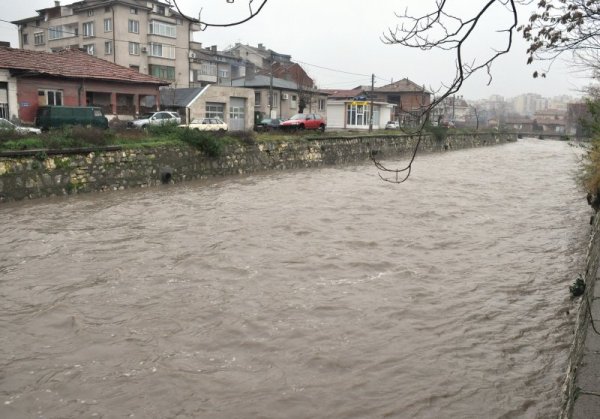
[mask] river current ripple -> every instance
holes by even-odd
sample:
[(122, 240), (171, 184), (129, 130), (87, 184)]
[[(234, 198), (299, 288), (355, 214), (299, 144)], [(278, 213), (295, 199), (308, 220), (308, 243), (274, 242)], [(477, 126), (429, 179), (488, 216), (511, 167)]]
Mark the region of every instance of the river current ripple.
[(0, 209), (0, 417), (5, 418), (176, 418), (547, 418), (557, 416), (574, 327), (574, 302), (569, 299), (568, 286), (584, 267), (590, 211), (574, 182), (578, 151), (564, 142), (525, 140), (501, 146), (418, 156), (410, 181), (398, 186), (382, 182), (371, 164), (272, 173), (138, 190), (5, 204)]

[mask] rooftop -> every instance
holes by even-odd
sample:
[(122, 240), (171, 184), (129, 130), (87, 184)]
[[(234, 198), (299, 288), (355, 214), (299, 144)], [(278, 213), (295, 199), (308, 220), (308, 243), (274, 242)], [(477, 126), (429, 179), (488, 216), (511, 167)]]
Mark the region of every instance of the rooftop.
[(97, 58), (77, 49), (69, 49), (54, 53), (0, 47), (0, 68), (10, 69), (13, 74), (38, 74), (50, 76), (84, 79), (93, 79), (109, 81), (131, 82), (161, 85), (166, 85), (170, 83), (155, 77)]

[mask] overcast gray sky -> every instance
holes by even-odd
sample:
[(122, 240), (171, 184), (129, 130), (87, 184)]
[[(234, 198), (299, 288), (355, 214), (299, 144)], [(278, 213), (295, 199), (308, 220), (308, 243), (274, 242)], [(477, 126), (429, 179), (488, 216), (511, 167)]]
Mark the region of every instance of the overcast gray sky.
[[(406, 9), (417, 14), (434, 6), (434, 0), (269, 0), (260, 14), (250, 21), (239, 26), (224, 28), (209, 28), (195, 35), (195, 40), (206, 46), (216, 45), (221, 49), (239, 42), (256, 46), (259, 42), (278, 52), (292, 55), (293, 60), (301, 63), (321, 88), (347, 88), (369, 84), (372, 72), (377, 76), (376, 86), (406, 77), (435, 91), (451, 80), (454, 73), (453, 56), (433, 51), (423, 52), (381, 42), (381, 35), (390, 27), (395, 27), (398, 21), (393, 12), (403, 13)], [(460, 93), (470, 99), (488, 98), (493, 93), (509, 98), (524, 93), (538, 93), (548, 97), (565, 94), (579, 97), (581, 88), (590, 82), (579, 72), (575, 72), (568, 56), (556, 61), (545, 79), (534, 79), (530, 76), (535, 68), (526, 65), (526, 45), (517, 34), (512, 51), (499, 59), (492, 69), (493, 83), (487, 87), (488, 77), (482, 74), (466, 83)], [(176, 0), (184, 14), (197, 17), (201, 9), (203, 22), (226, 23), (246, 17), (248, 13), (248, 0), (236, 0), (232, 5), (223, 0)], [(468, 50), (468, 60), (481, 60), (494, 48), (501, 48), (505, 41), (498, 31), (509, 17), (505, 9), (497, 7), (486, 22), (484, 30), (477, 33)], [(28, 0), (24, 1), (0, 0), (1, 19), (9, 21), (34, 16), (35, 10), (53, 6), (55, 0)], [(484, 0), (448, 0), (456, 14), (469, 17), (477, 10)], [(0, 20), (0, 40), (11, 41), (11, 46), (18, 47), (16, 26)], [(522, 9), (520, 20), (524, 23), (529, 16), (527, 10)], [(255, 8), (263, 1), (254, 0)], [(62, 0), (62, 4), (69, 4), (73, 1)]]

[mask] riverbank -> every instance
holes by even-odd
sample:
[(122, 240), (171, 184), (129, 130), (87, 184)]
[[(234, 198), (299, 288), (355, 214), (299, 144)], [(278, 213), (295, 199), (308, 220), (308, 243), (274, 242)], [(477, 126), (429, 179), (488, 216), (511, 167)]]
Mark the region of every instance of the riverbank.
[(600, 417), (600, 336), (594, 329), (594, 324), (600, 333), (600, 288), (596, 289), (595, 284), (599, 275), (600, 259), (600, 217), (595, 215), (595, 221), (592, 226), (586, 264), (585, 277), (586, 289), (580, 304), (576, 322), (575, 335), (571, 350), (567, 375), (564, 386), (566, 398), (560, 417), (564, 419), (586, 419)]
[[(162, 146), (150, 148), (128, 148), (114, 147), (62, 150), (27, 150), (0, 153), (0, 202), (83, 193), (151, 187), (166, 183), (177, 183), (195, 179), (246, 174), (277, 170), (295, 169), (364, 162), (375, 152), (379, 159), (396, 158), (411, 154), (420, 137), (414, 135), (380, 135), (376, 136), (338, 137), (325, 137), (287, 142), (265, 142), (248, 145), (227, 145), (220, 157), (210, 157), (204, 152), (190, 146)], [(423, 137), (418, 152), (441, 152), (467, 148), (496, 145), (517, 140), (514, 134), (491, 133), (450, 135), (443, 139), (437, 139), (428, 135)]]

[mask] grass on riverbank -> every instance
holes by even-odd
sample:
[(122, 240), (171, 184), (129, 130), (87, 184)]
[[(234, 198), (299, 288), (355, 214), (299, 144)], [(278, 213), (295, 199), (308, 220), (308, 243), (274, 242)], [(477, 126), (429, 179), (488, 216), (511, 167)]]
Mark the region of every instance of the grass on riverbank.
[[(226, 145), (238, 144), (243, 145), (252, 145), (258, 143), (276, 142), (277, 143), (316, 140), (324, 138), (343, 138), (381, 136), (415, 135), (415, 132), (406, 129), (392, 130), (375, 130), (370, 133), (358, 130), (328, 131), (324, 133), (319, 131), (309, 131), (287, 132), (278, 131), (261, 133), (251, 131), (235, 132), (205, 132), (186, 129), (171, 125), (151, 127), (147, 130), (125, 129), (115, 129), (103, 130), (94, 128), (76, 127), (67, 127), (60, 129), (54, 129), (40, 135), (32, 135), (24, 136), (17, 133), (2, 133), (0, 140), (0, 151), (47, 150), (58, 150), (84, 148), (100, 148), (108, 146), (117, 146), (123, 148), (148, 148), (164, 146), (181, 146), (186, 144), (198, 148), (213, 157), (219, 156)], [(431, 132), (437, 137), (444, 137), (450, 130), (439, 127), (437, 131)]]

